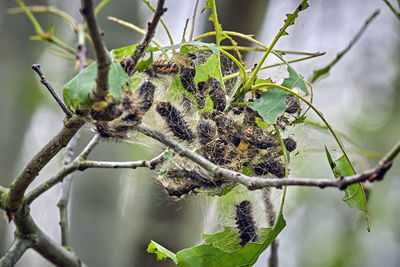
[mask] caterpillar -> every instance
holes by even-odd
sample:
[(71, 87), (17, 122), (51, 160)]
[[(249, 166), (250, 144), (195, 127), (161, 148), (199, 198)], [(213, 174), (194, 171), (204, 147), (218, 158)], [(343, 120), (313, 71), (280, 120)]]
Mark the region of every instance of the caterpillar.
[(163, 184), (163, 186), (170, 196), (180, 197), (187, 194), (192, 193), (196, 193), (196, 189), (210, 189), (219, 187), (227, 181), (221, 180), (213, 181), (205, 177), (195, 170), (188, 170), (184, 168), (174, 168), (170, 170), (166, 173), (167, 178), (175, 182), (176, 183), (170, 184)]
[(221, 82), (214, 78), (209, 78), (207, 82), (209, 87), (209, 93), (210, 97), (214, 104), (214, 109), (215, 109), (222, 112), (224, 111), (226, 107), (226, 103), (225, 92), (222, 87)]
[(221, 84), (217, 79), (210, 77), (207, 81), (199, 82), (198, 85), (199, 91), (203, 94), (204, 94), (209, 91), (209, 95), (214, 104), (214, 109), (215, 109), (222, 112), (225, 110), (226, 106), (226, 101), (225, 92), (223, 89)]
[(205, 145), (215, 139), (217, 132), (217, 126), (215, 122), (211, 120), (207, 119), (202, 119), (198, 125), (197, 130), (200, 144), (203, 145)]
[(178, 73), (179, 69), (178, 65), (175, 63), (171, 61), (161, 60), (154, 62), (151, 67), (153, 71), (154, 72), (160, 74), (171, 74), (173, 75)]
[(285, 169), (283, 165), (278, 161), (277, 161), (270, 159), (257, 164), (254, 167), (254, 173), (257, 175), (261, 176), (270, 173), (274, 175), (279, 178), (283, 178), (285, 175)]
[[(194, 78), (196, 74), (196, 70), (192, 61), (189, 66), (182, 66), (180, 69), (179, 73), (182, 85), (189, 93), (197, 94), (198, 91), (195, 83)], [(189, 59), (196, 59), (196, 55), (192, 54), (188, 54)]]
[(291, 138), (287, 138), (283, 139), (284, 144), (287, 150), (290, 152), (294, 151), (296, 149), (297, 145), (296, 141)]
[(237, 228), (239, 229), (240, 237), (241, 241), (240, 244), (243, 248), (247, 243), (255, 241), (259, 238), (256, 232), (257, 228), (254, 221), (252, 213), (252, 206), (250, 201), (249, 200), (245, 200), (236, 205), (236, 217), (235, 217)]
[(287, 96), (289, 97), (286, 97), (284, 103), (285, 101), (286, 108), (285, 112), (286, 112), (290, 114), (294, 114), (295, 113), (299, 110), (300, 106), (295, 97), (291, 96)]
[(164, 117), (168, 126), (171, 130), (175, 136), (182, 140), (186, 140), (189, 141), (193, 140), (195, 136), (184, 119), (180, 112), (173, 106), (172, 106), (170, 102), (159, 102), (156, 107), (156, 111), (163, 117)]

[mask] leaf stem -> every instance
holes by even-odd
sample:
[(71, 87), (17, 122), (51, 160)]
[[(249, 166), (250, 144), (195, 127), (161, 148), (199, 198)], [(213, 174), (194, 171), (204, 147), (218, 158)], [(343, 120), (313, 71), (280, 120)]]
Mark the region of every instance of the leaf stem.
[(242, 89), (242, 90), (247, 91), (252, 85), (261, 67), (271, 51), (280, 38), (285, 32), (288, 27), (293, 24), (298, 14), (301, 10), (300, 7), (306, 4), (307, 0), (303, 0), (300, 4), (300, 5), (295, 11), (289, 19), (287, 19), (284, 25), (280, 30), (273, 40), (269, 46), (267, 50), (259, 62), (249, 78), (246, 84), (245, 83)]

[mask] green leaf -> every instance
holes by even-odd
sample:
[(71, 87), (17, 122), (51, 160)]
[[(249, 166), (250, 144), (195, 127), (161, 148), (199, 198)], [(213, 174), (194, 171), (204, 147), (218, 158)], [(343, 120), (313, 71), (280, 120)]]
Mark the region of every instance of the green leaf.
[(167, 258), (169, 258), (176, 264), (178, 264), (178, 261), (175, 254), (167, 249), (163, 247), (157, 243), (153, 241), (152, 240), (148, 246), (147, 251), (149, 253), (153, 253), (157, 255), (157, 261), (161, 261)]
[(290, 66), (288, 66), (289, 77), (284, 79), (282, 86), (284, 86), (290, 89), (292, 89), (296, 87), (300, 89), (307, 95), (308, 95), (308, 91), (305, 83), (302, 77)]
[(292, 125), (297, 124), (304, 123), (304, 122), (306, 118), (307, 117), (303, 115), (303, 116), (300, 117), (292, 122), (291, 124), (294, 124)]
[(245, 175), (249, 176), (253, 176), (254, 174), (253, 166), (249, 165), (250, 166), (244, 166), (242, 169), (242, 173)]
[(139, 72), (142, 72), (147, 69), (149, 65), (153, 63), (154, 59), (153, 58), (153, 54), (152, 50), (148, 48), (149, 52), (150, 50), (150, 55), (148, 59), (146, 60), (139, 61), (139, 62), (136, 67)]
[(175, 49), (183, 47), (185, 47), (186, 50), (187, 48), (187, 46), (202, 47), (206, 47), (212, 51), (215, 54), (219, 55), (220, 53), (220, 52), (217, 45), (213, 43), (206, 43), (198, 41), (187, 41), (189, 42), (184, 42), (169, 46), (166, 46), (159, 49), (162, 50), (168, 50)]
[(219, 80), (219, 77), (221, 77), (221, 73), (219, 68), (218, 67), (218, 57), (216, 54), (212, 54), (207, 60), (205, 63), (200, 65), (196, 67), (195, 83), (197, 84), (197, 83), (202, 81), (206, 81), (211, 77), (215, 78)]
[[(367, 203), (364, 191), (360, 183), (356, 183), (358, 184), (353, 184), (349, 186), (344, 190), (345, 194), (343, 200), (347, 203), (350, 208), (357, 208), (362, 211), (364, 211), (367, 217), (368, 225), (369, 230), (369, 216), (368, 212)], [(344, 176), (351, 176), (356, 175), (351, 165), (347, 159), (344, 155), (337, 159), (333, 161), (331, 156), (327, 148), (325, 147), (326, 154), (330, 165), (334, 175), (337, 178)]]
[(320, 78), (325, 77), (329, 75), (329, 72), (332, 66), (330, 65), (324, 67), (313, 71), (313, 75), (311, 79), (311, 83), (313, 83), (319, 79)]
[(259, 99), (251, 104), (250, 107), (255, 110), (259, 112), (263, 119), (269, 124), (275, 124), (278, 117), (282, 115), (285, 111), (286, 107), (284, 100), (289, 94), (289, 93), (278, 88), (270, 87)]
[(139, 45), (139, 43), (135, 44), (131, 46), (128, 46), (112, 50), (111, 53), (117, 57), (121, 57), (121, 58), (129, 56), (131, 56), (135, 53), (136, 49)]
[[(220, 70), (217, 65), (218, 59), (218, 55), (212, 54), (205, 63), (200, 65), (196, 67), (196, 74), (194, 80), (196, 84), (202, 81), (207, 81), (211, 77), (215, 78), (219, 80), (220, 74)], [(172, 99), (179, 100), (184, 95), (188, 95), (192, 100), (196, 100), (195, 99), (194, 95), (186, 91), (182, 85), (179, 75), (177, 75), (172, 82), (170, 88), (169, 86), (167, 98)], [(205, 109), (204, 107), (201, 112), (212, 110), (213, 104), (212, 100), (207, 96)]]
[(262, 118), (256, 117), (255, 116), (255, 121), (258, 127), (259, 127), (263, 130), (267, 130), (267, 129), (270, 125), (263, 120)]
[(280, 30), (281, 34), (280, 36), (284, 36), (289, 34), (286, 31), (287, 27), (294, 24), (295, 21), (298, 16), (298, 14), (299, 12), (305, 10), (307, 7), (308, 9), (308, 4), (306, 0), (303, 0), (294, 13), (290, 14), (286, 14), (286, 19), (284, 20), (285, 24), (284, 25)]
[[(69, 108), (72, 103), (75, 109), (78, 105), (91, 105), (88, 97), (91, 90), (96, 84), (95, 80), (97, 73), (97, 63), (93, 63), (69, 81), (64, 85), (64, 101)], [(109, 75), (109, 91), (112, 96), (119, 102), (121, 95), (121, 85), (125, 84), (129, 77), (118, 63), (113, 62), (110, 67)]]
[[(269, 124), (275, 124), (277, 118), (283, 114), (286, 109), (286, 106), (284, 102), (285, 98), (291, 94), (287, 92), (278, 88), (271, 87), (256, 101), (249, 106), (258, 111), (265, 121)], [(300, 89), (305, 93), (308, 94), (308, 91), (305, 83), (302, 77), (290, 66), (288, 66), (289, 77), (284, 79), (282, 86), (292, 89), (296, 87)], [(270, 79), (265, 80), (263, 79), (257, 79), (254, 84), (265, 83), (271, 83)]]
[[(276, 238), (286, 225), (286, 223), (282, 216), (279, 216), (274, 227), (272, 228), (262, 228), (257, 231), (259, 237), (256, 242), (251, 242), (242, 247), (238, 244), (240, 241), (237, 235), (232, 234), (237, 230), (233, 227), (225, 226), (223, 232), (221, 232), (209, 235), (204, 235), (204, 240), (205, 244), (182, 250), (177, 253), (178, 265), (182, 267), (207, 267), (236, 266), (252, 266), (257, 260), (259, 256)], [(232, 245), (232, 243), (236, 243), (238, 245)]]

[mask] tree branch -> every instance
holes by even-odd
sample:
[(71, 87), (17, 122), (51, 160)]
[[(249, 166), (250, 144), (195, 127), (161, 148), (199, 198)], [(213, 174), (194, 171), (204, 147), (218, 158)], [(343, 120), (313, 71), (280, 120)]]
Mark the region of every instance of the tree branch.
[(13, 243), (7, 252), (0, 260), (0, 266), (14, 266), (16, 263), (21, 257), (25, 252), (25, 251), (31, 247), (33, 243), (32, 240), (26, 239), (22, 239), (18, 237), (16, 237)]
[(82, 171), (86, 169), (93, 168), (110, 168), (114, 169), (119, 168), (125, 168), (134, 169), (140, 167), (145, 167), (151, 169), (153, 169), (164, 160), (164, 155), (166, 151), (162, 153), (150, 160), (146, 160), (126, 162), (99, 161), (91, 161), (85, 160), (84, 156), (90, 148), (90, 147), (94, 147), (93, 143), (97, 142), (95, 135), (95, 137), (75, 160), (58, 171), (58, 173), (48, 180), (31, 191), (26, 197), (24, 203), (30, 205), (34, 200), (53, 186), (60, 182), (62, 182), (65, 177), (73, 172), (78, 170)]
[(3, 202), (5, 208), (9, 213), (17, 210), (21, 203), (27, 188), (36, 177), (44, 166), (64, 147), (67, 145), (70, 140), (83, 125), (84, 121), (80, 118), (74, 115), (72, 118), (65, 121), (63, 127), (56, 136), (51, 139), (29, 162), (13, 182), (8, 193), (7, 193)]
[[(68, 175), (62, 182), (61, 191), (60, 197), (57, 203), (57, 207), (59, 208), (59, 212), (60, 216), (59, 222), (61, 233), (61, 242), (62, 246), (68, 246), (69, 242), (69, 228), (68, 224), (69, 220), (68, 215), (68, 206), (70, 193), (72, 185), (72, 175)], [(74, 150), (75, 150), (78, 143), (79, 137), (79, 133), (77, 133), (70, 141), (67, 146), (64, 155), (64, 165), (67, 165), (72, 162), (74, 154)]]
[(97, 62), (97, 68), (96, 87), (94, 87), (89, 95), (90, 100), (94, 102), (100, 101), (104, 99), (108, 92), (109, 86), (108, 75), (111, 63), (111, 61), (102, 38), (102, 34), (100, 32), (94, 12), (92, 0), (81, 0), (81, 13), (85, 18), (88, 26), (89, 34), (92, 40), (95, 51)]
[(133, 61), (135, 65), (131, 73), (129, 74), (133, 74), (136, 70), (136, 66), (139, 60), (143, 55), (154, 35), (157, 26), (161, 16), (167, 11), (167, 10), (168, 9), (163, 7), (165, 2), (165, 0), (158, 0), (157, 6), (155, 11), (153, 17), (152, 21), (148, 23), (148, 27), (147, 32), (142, 42), (138, 47), (132, 57)]
[(14, 213), (13, 219), (17, 229), (17, 233), (19, 237), (23, 239), (32, 240), (32, 248), (40, 254), (49, 261), (58, 266), (75, 266), (77, 267), (82, 266), (81, 262), (74, 253), (59, 245), (53, 240), (44, 233), (35, 223), (30, 215), (28, 206), (24, 205), (19, 207), (18, 211)]
[(100, 138), (100, 136), (97, 132), (88, 144), (84, 149), (79, 156), (81, 158), (86, 160), (88, 156), (94, 148), (97, 145)]
[(267, 187), (298, 186), (308, 186), (324, 188), (327, 187), (335, 187), (342, 190), (352, 184), (368, 181), (372, 182), (383, 179), (384, 175), (391, 167), (393, 158), (400, 152), (400, 141), (391, 152), (380, 161), (376, 167), (363, 173), (347, 177), (342, 177), (338, 179), (332, 179), (328, 178), (324, 179), (306, 178), (287, 178), (283, 179), (277, 178), (268, 179), (259, 177), (250, 177), (243, 174), (220, 167), (211, 162), (170, 138), (159, 132), (145, 126), (139, 125), (135, 129), (139, 132), (144, 134), (154, 139), (175, 150), (179, 155), (187, 158), (196, 163), (210, 173), (210, 175), (217, 179), (222, 178), (238, 183), (241, 183), (251, 190), (261, 189)]
[(32, 64), (32, 69), (38, 74), (41, 80), (41, 82), (48, 90), (61, 108), (67, 117), (67, 118), (71, 118), (72, 116), (72, 114), (68, 108), (58, 96), (50, 84), (45, 77), (43, 73), (39, 64), (34, 64), (33, 66)]

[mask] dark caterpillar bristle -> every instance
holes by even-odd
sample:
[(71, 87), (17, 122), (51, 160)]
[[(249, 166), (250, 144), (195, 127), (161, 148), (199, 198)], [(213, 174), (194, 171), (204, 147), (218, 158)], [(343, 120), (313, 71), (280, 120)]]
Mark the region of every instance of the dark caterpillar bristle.
[(133, 122), (140, 122), (144, 114), (144, 111), (143, 113), (142, 109), (136, 107), (132, 107), (128, 112), (128, 114), (123, 117), (122, 120), (126, 122), (132, 123)]
[(141, 101), (139, 105), (139, 107), (143, 112), (147, 112), (150, 108), (152, 105), (154, 100), (155, 86), (149, 81), (144, 81), (146, 82), (142, 83), (138, 89), (136, 89), (138, 94)]
[(163, 117), (164, 117), (168, 126), (171, 130), (175, 136), (182, 140), (189, 140), (187, 141), (193, 140), (195, 136), (184, 119), (183, 117), (177, 109), (168, 102), (159, 102), (156, 107), (156, 111)]
[(261, 118), (261, 117), (258, 112), (248, 107), (247, 106), (244, 110), (244, 117), (243, 122), (244, 126), (253, 126), (258, 127), (257, 123), (256, 122), (256, 117)]
[(284, 144), (287, 150), (290, 152), (294, 151), (296, 149), (297, 145), (296, 141), (291, 138), (287, 138), (283, 139)]
[(296, 113), (299, 110), (300, 106), (295, 97), (291, 96), (289, 96), (285, 98), (285, 102), (286, 108), (285, 112), (292, 114)]
[(217, 126), (215, 122), (211, 120), (205, 119), (207, 120), (202, 119), (198, 125), (197, 130), (200, 144), (203, 145), (204, 145), (210, 142), (216, 137), (217, 131)]
[[(179, 73), (182, 85), (186, 90), (190, 93), (196, 94), (198, 90), (197, 89), (194, 79), (196, 72), (195, 67), (193, 61), (192, 61), (189, 66), (181, 66)], [(188, 58), (192, 60), (192, 59), (196, 59), (196, 56), (193, 54), (188, 54)]]
[(269, 160), (256, 164), (254, 167), (254, 173), (257, 175), (261, 176), (270, 173), (278, 177), (279, 178), (283, 178), (285, 175), (285, 169), (283, 165), (278, 161), (273, 160)]
[(228, 140), (218, 138), (205, 146), (201, 151), (200, 154), (215, 164), (219, 165), (224, 166), (231, 163), (236, 157), (238, 155), (238, 151), (236, 147), (231, 144)]
[(180, 197), (187, 194), (192, 193), (196, 193), (195, 189), (210, 189), (214, 188), (219, 187), (226, 181), (221, 180), (213, 181), (203, 176), (194, 170), (189, 170), (182, 168), (173, 168), (167, 172), (167, 177), (178, 182), (174, 186), (168, 187), (163, 186), (170, 196)]
[(258, 236), (256, 232), (257, 230), (255, 223), (253, 219), (251, 202), (247, 200), (245, 200), (236, 205), (236, 217), (235, 217), (237, 228), (239, 229), (240, 237), (241, 241), (240, 244), (243, 248), (247, 243), (252, 242), (257, 240)]
[(221, 112), (225, 110), (226, 106), (226, 100), (225, 93), (220, 82), (217, 79), (213, 78), (209, 78), (208, 82), (207, 83), (209, 87), (209, 93), (210, 97), (214, 104), (214, 109), (221, 111)]
[(257, 148), (262, 149), (266, 149), (272, 147), (274, 147), (276, 144), (273, 139), (264, 135), (262, 130), (258, 127), (251, 126), (253, 127), (248, 127), (244, 132), (244, 136), (243, 138), (245, 142)]
[(90, 114), (93, 119), (97, 121), (110, 121), (115, 119), (121, 116), (122, 112), (115, 103), (108, 103), (105, 101), (100, 101), (102, 102), (98, 102), (91, 107)]
[(126, 58), (124, 58), (120, 63), (121, 66), (128, 75), (130, 75), (133, 70), (135, 66), (135, 64), (132, 58), (128, 57)]

